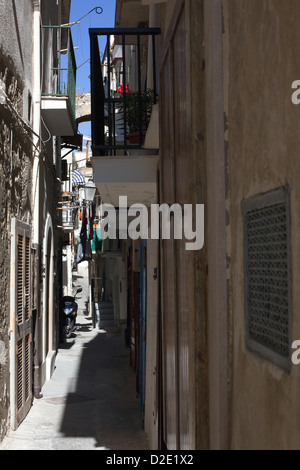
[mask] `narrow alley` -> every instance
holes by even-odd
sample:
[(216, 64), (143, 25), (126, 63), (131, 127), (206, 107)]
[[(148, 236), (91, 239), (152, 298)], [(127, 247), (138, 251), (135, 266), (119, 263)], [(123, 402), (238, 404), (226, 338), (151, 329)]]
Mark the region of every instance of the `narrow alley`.
[[(102, 450), (97, 463), (108, 454), (129, 454), (131, 465), (200, 463), (184, 457), (205, 450), (300, 450), (300, 262), (300, 155), (300, 61), (298, 56), (300, 0), (84, 0), (0, 0), (0, 450)], [(120, 461), (109, 458), (105, 464), (129, 464), (120, 457)], [(142, 456), (133, 461), (134, 451)]]
[(129, 350), (125, 345), (124, 335), (113, 329), (101, 330), (92, 326), (92, 319), (87, 314), (88, 297), (87, 288), (81, 278), (83, 290), (78, 302), (77, 328), (73, 335), (58, 351), (55, 370), (51, 379), (46, 382), (42, 390), (43, 398), (34, 400), (33, 405), (27, 416), (16, 431), (11, 431), (0, 445), (0, 450), (131, 450), (148, 450), (148, 443), (143, 428), (139, 403), (139, 399), (136, 395), (135, 386), (136, 377), (129, 364)]

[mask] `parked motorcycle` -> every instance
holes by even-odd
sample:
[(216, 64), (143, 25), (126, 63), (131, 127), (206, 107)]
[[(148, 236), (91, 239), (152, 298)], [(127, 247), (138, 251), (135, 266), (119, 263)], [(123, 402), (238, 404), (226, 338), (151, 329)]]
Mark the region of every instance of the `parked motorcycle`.
[(76, 291), (74, 296), (64, 296), (62, 300), (63, 300), (64, 323), (63, 332), (64, 339), (72, 337), (71, 336), (71, 335), (75, 328), (78, 308), (78, 304), (75, 300), (78, 293), (82, 292), (82, 288), (78, 288)]

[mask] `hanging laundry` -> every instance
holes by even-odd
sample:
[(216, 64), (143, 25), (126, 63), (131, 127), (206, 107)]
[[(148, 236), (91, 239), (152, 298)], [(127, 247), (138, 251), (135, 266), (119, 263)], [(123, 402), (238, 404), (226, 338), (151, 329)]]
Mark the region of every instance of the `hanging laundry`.
[(92, 242), (92, 252), (101, 251), (102, 247), (101, 230), (98, 225), (94, 225), (93, 228), (93, 234), (94, 236)]
[(91, 246), (90, 233), (88, 227), (87, 214), (86, 209), (83, 210), (82, 219), (82, 225), (79, 240), (77, 251), (76, 262), (78, 264), (83, 261), (88, 261), (92, 259), (92, 253)]

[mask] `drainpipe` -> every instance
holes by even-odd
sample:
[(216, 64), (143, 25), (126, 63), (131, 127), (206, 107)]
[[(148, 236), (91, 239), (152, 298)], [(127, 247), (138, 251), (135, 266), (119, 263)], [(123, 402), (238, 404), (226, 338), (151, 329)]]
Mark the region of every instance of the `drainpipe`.
[(41, 64), (41, 43), (40, 36), (41, 14), (41, 0), (33, 0), (34, 7), (33, 20), (33, 119), (34, 141), (35, 146), (33, 162), (32, 187), (33, 217), (33, 234), (32, 245), (34, 254), (33, 259), (34, 264), (33, 268), (34, 276), (34, 297), (32, 305), (33, 311), (34, 334), (33, 343), (34, 354), (33, 355), (33, 363), (34, 371), (33, 378), (34, 394), (35, 398), (41, 398), (40, 359), (39, 331), (40, 303), (40, 245), (39, 241), (40, 231), (40, 223), (39, 218), (40, 210), (39, 197), (40, 175), (40, 153), (36, 150), (41, 148), (41, 140), (36, 136), (40, 136), (41, 110), (41, 74), (40, 70)]

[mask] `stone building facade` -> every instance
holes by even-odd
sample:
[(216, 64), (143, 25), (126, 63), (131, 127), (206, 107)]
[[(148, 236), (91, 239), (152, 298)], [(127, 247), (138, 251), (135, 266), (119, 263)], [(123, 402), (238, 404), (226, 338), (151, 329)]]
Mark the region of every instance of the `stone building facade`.
[[(300, 410), (298, 396), (300, 375), (299, 356), (292, 354), (299, 343), (299, 216), (299, 104), (300, 64), (297, 55), (297, 45), (300, 40), (298, 22), (300, 7), (298, 0), (140, 0), (116, 0), (116, 28), (137, 28), (140, 24), (161, 28), (157, 43), (159, 96), (159, 141), (157, 173), (158, 199), (160, 203), (205, 204), (205, 243), (200, 251), (187, 253), (176, 238), (160, 241), (158, 253), (152, 252), (152, 241), (147, 240), (140, 253), (146, 253), (148, 263), (141, 264), (140, 279), (147, 279), (147, 307), (145, 397), (145, 427), (153, 447), (167, 449), (299, 449), (299, 420)], [(103, 158), (99, 136), (95, 131), (94, 148), (95, 181), (103, 198), (120, 183), (120, 176), (114, 166), (116, 159)], [(129, 177), (121, 179), (132, 189), (132, 174), (138, 167), (127, 158), (126, 164), (120, 159), (120, 168), (127, 166)], [(105, 164), (111, 164), (110, 180), (104, 174)], [(143, 187), (138, 196), (141, 203), (146, 192)], [(139, 161), (147, 161), (141, 148)], [(111, 33), (117, 37), (121, 32), (116, 29)], [(106, 191), (107, 180), (112, 185)], [(160, 289), (154, 290), (156, 281)]]
[[(43, 57), (54, 57), (61, 48), (54, 42), (44, 41), (46, 27), (68, 23), (70, 8), (70, 0), (56, 1), (26, 0), (22, 2), (3, 1), (0, 6), (0, 170), (0, 368), (0, 441), (10, 428), (15, 429), (24, 418), (29, 410), (34, 396), (39, 398), (44, 382), (52, 375), (59, 338), (60, 319), (59, 311), (61, 276), (61, 258), (62, 232), (56, 229), (60, 222), (60, 215), (57, 209), (61, 186), (61, 138), (65, 130), (52, 130), (45, 113), (43, 101), (50, 92), (46, 87), (48, 82), (55, 83), (54, 70), (50, 60), (45, 61)], [(67, 36), (63, 31), (62, 36), (65, 42)]]
[[(9, 421), (9, 409), (10, 405), (9, 392), (9, 375), (10, 285), (11, 219), (15, 217), (28, 224), (32, 222), (31, 199), (32, 175), (32, 146), (30, 128), (32, 121), (32, 42), (33, 8), (32, 2), (22, 2), (22, 11), (17, 12), (13, 7), (9, 9), (4, 1), (0, 7), (1, 29), (0, 58), (0, 159), (1, 174), (0, 195), (0, 281), (1, 285), (0, 314), (0, 338), (5, 355), (5, 360), (1, 362), (0, 369), (0, 439), (5, 435)], [(17, 18), (23, 17), (23, 22), (17, 22)], [(15, 41), (11, 38), (12, 31), (15, 36)]]

